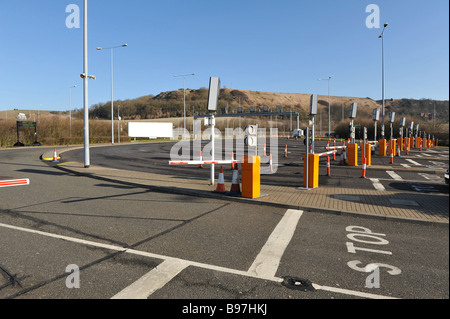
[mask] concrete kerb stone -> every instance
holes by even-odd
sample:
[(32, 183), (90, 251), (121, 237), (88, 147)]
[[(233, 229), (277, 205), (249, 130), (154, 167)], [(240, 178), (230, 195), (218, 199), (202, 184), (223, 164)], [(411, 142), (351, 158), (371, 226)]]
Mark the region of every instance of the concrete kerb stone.
[[(281, 208), (302, 210), (306, 212), (313, 212), (337, 215), (343, 215), (355, 217), (376, 219), (383, 220), (389, 220), (401, 222), (410, 222), (431, 225), (448, 227), (449, 223), (445, 222), (422, 219), (411, 217), (388, 216), (370, 213), (364, 213), (352, 211), (348, 211), (339, 209), (332, 209), (317, 207), (300, 206), (287, 203), (272, 202), (264, 199), (265, 198), (249, 199), (240, 197), (215, 194), (209, 190), (193, 189), (189, 189), (170, 186), (152, 185), (141, 183), (110, 178), (98, 175), (92, 172), (80, 172), (79, 170), (66, 167), (59, 165), (53, 165), (49, 162), (50, 165), (60, 170), (80, 176), (88, 177), (104, 181), (130, 186), (144, 188), (157, 192), (208, 198), (227, 201), (231, 201), (255, 205), (261, 205)], [(41, 159), (47, 157), (44, 153), (41, 158)], [(70, 148), (72, 149), (67, 149), (62, 152), (71, 150), (76, 148)], [(121, 171), (119, 170), (115, 169), (115, 171)]]

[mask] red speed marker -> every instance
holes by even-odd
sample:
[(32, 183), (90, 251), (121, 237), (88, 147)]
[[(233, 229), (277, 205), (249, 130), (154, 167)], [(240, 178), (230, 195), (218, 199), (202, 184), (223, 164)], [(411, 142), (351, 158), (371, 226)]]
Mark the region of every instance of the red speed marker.
[(18, 179), (16, 180), (0, 180), (0, 188), (3, 187), (19, 186), (24, 185), (29, 185), (30, 183), (29, 179)]

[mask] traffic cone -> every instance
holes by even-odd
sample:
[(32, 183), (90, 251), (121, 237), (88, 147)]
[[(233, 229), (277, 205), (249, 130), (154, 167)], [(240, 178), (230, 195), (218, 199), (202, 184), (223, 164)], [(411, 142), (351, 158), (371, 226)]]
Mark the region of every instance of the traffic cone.
[[(202, 156), (202, 151), (200, 151), (200, 161), (203, 161)], [(203, 168), (203, 164), (201, 164), (200, 163), (199, 168)]]
[(239, 178), (239, 171), (237, 163), (233, 172), (232, 183), (231, 188), (229, 194), (232, 195), (241, 195), (240, 185)]
[(366, 162), (367, 162), (366, 158), (362, 158), (362, 164), (363, 162), (362, 169), (362, 174), (361, 178), (365, 178), (366, 176), (366, 166), (367, 168)]
[(331, 157), (327, 156), (327, 161), (326, 165), (327, 169), (327, 173), (326, 176), (331, 176), (330, 169), (330, 158)]
[(217, 186), (215, 192), (216, 193), (226, 193), (224, 181), (224, 177), (223, 168), (221, 165), (220, 169), (220, 173), (219, 174)]
[(58, 162), (58, 159), (56, 149), (54, 149), (53, 162)]

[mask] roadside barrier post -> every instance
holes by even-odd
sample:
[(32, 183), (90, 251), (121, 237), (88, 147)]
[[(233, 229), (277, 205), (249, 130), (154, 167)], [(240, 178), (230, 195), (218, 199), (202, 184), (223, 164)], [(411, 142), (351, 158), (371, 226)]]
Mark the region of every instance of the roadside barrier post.
[(379, 142), (379, 155), (382, 156), (386, 156), (386, 139), (380, 139)]
[(248, 198), (255, 198), (260, 197), (260, 166), (261, 164), (259, 156), (243, 156), (241, 162), (241, 164), (242, 196)]
[(397, 138), (397, 142), (398, 148), (402, 151), (404, 150), (403, 145), (403, 138), (399, 138), (401, 137)]
[(358, 145), (355, 143), (351, 143), (349, 144), (348, 145), (348, 165), (351, 166), (358, 166)]
[(306, 175), (308, 175), (308, 187), (310, 188), (314, 188), (318, 187), (319, 173), (319, 155), (310, 153), (309, 155), (308, 153), (308, 169), (306, 166), (306, 154), (304, 157), (304, 173), (303, 184), (305, 188), (307, 184), (306, 178)]

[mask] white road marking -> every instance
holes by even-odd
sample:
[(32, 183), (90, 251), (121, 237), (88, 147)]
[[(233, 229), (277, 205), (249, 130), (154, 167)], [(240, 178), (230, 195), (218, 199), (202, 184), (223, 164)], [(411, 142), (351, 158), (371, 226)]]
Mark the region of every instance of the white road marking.
[(322, 290), (332, 292), (361, 297), (373, 299), (397, 299), (399, 298), (392, 297), (373, 294), (355, 291), (340, 288), (324, 286), (313, 284), (314, 288), (318, 290)]
[(417, 174), (428, 180), (430, 180), (431, 179), (429, 175), (425, 173), (419, 173)]
[[(237, 270), (198, 262), (180, 259), (148, 252), (136, 250), (118, 246), (105, 244), (71, 237), (54, 234), (16, 226), (0, 223), (0, 227), (39, 235), (71, 242), (117, 251), (121, 251), (126, 253), (158, 259), (169, 262), (163, 268), (168, 269), (175, 266), (176, 262), (179, 262), (180, 267), (191, 266), (216, 271), (260, 279), (267, 280), (279, 283), (281, 283), (285, 280), (283, 278), (275, 277), (270, 278), (266, 277), (262, 278), (254, 275), (246, 271)], [(313, 283), (315, 289), (356, 296), (373, 299), (388, 299), (392, 297), (367, 293), (328, 286), (323, 286)]]
[(384, 186), (379, 182), (379, 179), (372, 178), (370, 179), (373, 184), (373, 186), (374, 186), (376, 190), (383, 191), (385, 190)]
[(407, 164), (399, 164), (402, 166), (406, 168), (410, 168), (411, 166)]
[(157, 290), (163, 287), (183, 270), (189, 266), (188, 262), (178, 259), (170, 259), (166, 260), (151, 271), (129, 286), (111, 298), (112, 299), (146, 299)]
[(282, 256), (294, 233), (299, 220), (303, 213), (303, 211), (289, 209), (274, 230), (264, 246), (249, 269), (248, 272), (259, 277), (274, 277), (279, 265)]
[(430, 154), (422, 153), (422, 155), (430, 157), (433, 155)]
[(410, 159), (406, 159), (406, 161), (408, 161), (414, 165), (421, 166), (423, 165), (415, 161)]
[(403, 180), (403, 178), (393, 171), (386, 171), (387, 174), (391, 176), (394, 180)]
[(440, 176), (433, 174), (434, 175), (423, 173), (419, 173), (417, 174), (428, 180), (441, 181), (444, 179), (442, 176)]

